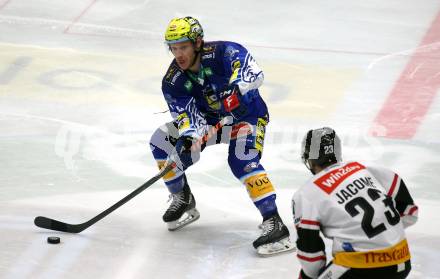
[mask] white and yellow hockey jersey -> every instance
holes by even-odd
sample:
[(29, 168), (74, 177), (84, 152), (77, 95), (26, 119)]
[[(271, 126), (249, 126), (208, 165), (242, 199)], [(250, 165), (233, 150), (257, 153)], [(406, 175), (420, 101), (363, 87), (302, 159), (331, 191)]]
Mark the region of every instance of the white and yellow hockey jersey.
[(340, 162), (329, 167), (315, 175), (302, 187), (295, 194), (292, 201), (292, 208), (298, 237), (297, 242), (298, 251), (297, 255), (301, 263), (304, 277), (317, 278), (319, 273), (326, 265), (325, 245), (320, 236), (320, 231), (326, 237), (333, 240), (333, 263), (354, 268), (367, 268), (388, 266), (404, 262), (410, 258), (409, 250), (405, 237), (404, 228), (413, 224), (417, 221), (417, 207), (414, 203), (403, 180), (395, 173), (387, 169), (378, 167), (367, 167), (358, 162)]

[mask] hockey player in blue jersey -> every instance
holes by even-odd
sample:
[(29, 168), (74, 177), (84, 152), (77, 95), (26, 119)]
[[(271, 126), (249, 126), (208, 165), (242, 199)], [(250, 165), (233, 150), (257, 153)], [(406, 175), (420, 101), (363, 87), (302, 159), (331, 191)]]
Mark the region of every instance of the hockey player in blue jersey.
[(196, 203), (189, 186), (185, 173), (187, 168), (197, 162), (200, 152), (190, 151), (193, 144), (207, 133), (208, 129), (226, 117), (231, 119), (230, 123), (221, 129), (212, 139), (202, 146), (201, 150), (212, 144), (225, 143), (229, 144), (228, 163), (233, 174), (246, 188), (251, 199), (261, 214), (263, 219), (261, 236), (252, 243), (258, 254), (267, 255), (288, 251), (294, 248), (289, 239), (289, 231), (283, 223), (277, 211), (275, 190), (260, 162), (263, 150), (265, 128), (269, 121), (268, 111), (265, 103), (259, 93), (258, 88), (263, 82), (263, 73), (249, 52), (240, 44), (225, 41), (207, 42), (203, 40), (203, 30), (197, 19), (190, 17), (172, 19), (166, 29), (165, 41), (175, 58), (169, 67), (162, 81), (162, 90), (172, 116), (174, 120), (158, 128), (153, 134), (150, 141), (151, 150), (160, 168), (170, 159), (177, 162), (177, 167), (163, 178), (172, 198), (172, 202), (162, 218), (172, 232), (198, 219), (200, 215), (196, 208)]

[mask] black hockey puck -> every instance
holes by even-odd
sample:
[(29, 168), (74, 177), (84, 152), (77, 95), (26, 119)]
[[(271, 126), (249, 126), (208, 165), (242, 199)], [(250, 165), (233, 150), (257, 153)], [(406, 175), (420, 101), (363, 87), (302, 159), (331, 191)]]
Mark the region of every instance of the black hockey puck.
[(47, 242), (51, 244), (58, 244), (60, 243), (60, 239), (61, 238), (52, 236), (47, 238)]

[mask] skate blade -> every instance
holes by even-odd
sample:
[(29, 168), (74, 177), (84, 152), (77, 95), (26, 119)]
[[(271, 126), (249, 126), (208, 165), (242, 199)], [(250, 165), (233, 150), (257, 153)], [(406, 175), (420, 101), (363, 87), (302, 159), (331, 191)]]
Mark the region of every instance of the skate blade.
[(276, 242), (267, 244), (259, 246), (257, 249), (257, 254), (262, 257), (267, 257), (272, 256), (283, 253), (292, 252), (296, 251), (296, 248), (294, 244), (290, 241), (289, 237), (288, 237)]
[(180, 219), (175, 221), (169, 222), (167, 222), (169, 232), (170, 231), (174, 231), (179, 229), (199, 219), (200, 215), (200, 214), (196, 208), (194, 208), (184, 213)]

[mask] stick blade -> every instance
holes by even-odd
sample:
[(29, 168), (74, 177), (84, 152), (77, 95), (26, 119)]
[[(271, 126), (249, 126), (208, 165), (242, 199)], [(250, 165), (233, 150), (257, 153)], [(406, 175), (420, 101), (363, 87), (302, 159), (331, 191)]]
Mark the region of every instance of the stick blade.
[(82, 231), (82, 229), (77, 225), (73, 225), (69, 224), (49, 218), (41, 216), (39, 216), (34, 219), (34, 224), (38, 227), (46, 229), (64, 232), (73, 233), (78, 233)]

